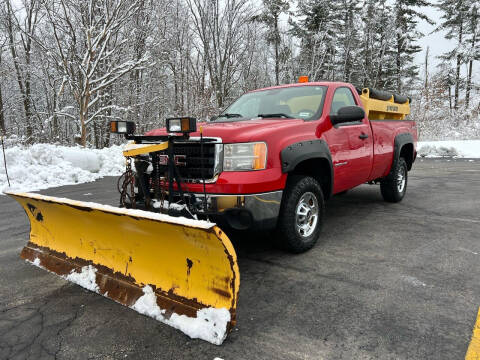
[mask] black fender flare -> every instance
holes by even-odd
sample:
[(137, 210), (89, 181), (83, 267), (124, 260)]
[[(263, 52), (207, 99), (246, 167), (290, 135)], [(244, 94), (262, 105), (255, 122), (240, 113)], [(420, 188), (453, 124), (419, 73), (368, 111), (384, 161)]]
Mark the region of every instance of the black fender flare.
[[(408, 133), (402, 133), (397, 135), (396, 134), (394, 141), (394, 153), (392, 167), (393, 169), (396, 165), (396, 162), (399, 160), (402, 147), (407, 144), (414, 144), (414, 140), (412, 134)], [(412, 164), (414, 159), (412, 157)]]
[(281, 155), (282, 173), (288, 173), (293, 171), (297, 165), (306, 160), (315, 159), (327, 159), (330, 169), (330, 194), (324, 194), (326, 198), (329, 198), (333, 192), (334, 176), (332, 158), (328, 145), (325, 140), (319, 139), (310, 140), (294, 143), (287, 146), (281, 151)]

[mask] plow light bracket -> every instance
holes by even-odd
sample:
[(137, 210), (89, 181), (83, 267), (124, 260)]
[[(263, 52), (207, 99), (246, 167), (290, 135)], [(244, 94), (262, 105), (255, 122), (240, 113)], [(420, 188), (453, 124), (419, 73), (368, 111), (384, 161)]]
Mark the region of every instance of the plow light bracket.
[(129, 135), (134, 133), (136, 128), (135, 123), (132, 121), (119, 121), (115, 120), (110, 122), (110, 132), (113, 133), (121, 134), (125, 134)]
[(197, 131), (196, 123), (196, 119), (191, 117), (182, 117), (180, 118), (167, 118), (166, 121), (166, 128), (168, 133), (179, 133), (186, 134)]

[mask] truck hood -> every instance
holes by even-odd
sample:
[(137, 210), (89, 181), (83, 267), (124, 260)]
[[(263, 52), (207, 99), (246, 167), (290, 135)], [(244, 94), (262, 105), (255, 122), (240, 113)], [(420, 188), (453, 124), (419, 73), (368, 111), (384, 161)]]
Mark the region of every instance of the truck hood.
[[(242, 121), (228, 122), (219, 122), (197, 123), (197, 129), (203, 126), (203, 137), (217, 137), (221, 138), (223, 143), (234, 143), (256, 141), (260, 141), (265, 140), (268, 135), (272, 133), (290, 128), (295, 129), (299, 124), (305, 121), (301, 119), (289, 119), (282, 118), (278, 119), (255, 119)], [(166, 135), (166, 130), (164, 127), (147, 132), (146, 135)], [(198, 131), (190, 135), (194, 137), (201, 135)]]

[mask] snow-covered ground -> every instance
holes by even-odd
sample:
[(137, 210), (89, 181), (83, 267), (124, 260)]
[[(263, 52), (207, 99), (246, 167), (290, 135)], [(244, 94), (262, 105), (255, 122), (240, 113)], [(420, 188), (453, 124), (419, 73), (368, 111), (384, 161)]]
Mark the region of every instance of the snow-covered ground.
[(480, 140), (454, 140), (450, 141), (431, 141), (419, 142), (417, 147), (418, 155), (422, 157), (448, 157), (471, 158), (480, 158)]
[[(5, 152), (8, 171), (12, 187), (8, 188), (4, 167), (3, 157), (0, 155), (0, 190), (33, 191), (58, 186), (90, 182), (105, 176), (120, 176), (124, 170), (125, 165), (122, 153), (123, 146), (114, 146), (100, 150), (77, 147), (70, 147), (45, 144), (37, 144), (30, 146), (12, 146), (7, 148)], [(435, 141), (418, 143), (418, 154), (422, 157), (451, 157), (480, 158), (480, 140), (467, 140), (457, 141)]]
[(70, 147), (45, 144), (37, 144), (30, 146), (16, 146), (8, 147), (5, 151), (8, 172), (10, 179), (11, 187), (8, 186), (4, 165), (3, 156), (0, 156), (0, 191), (8, 190), (29, 191), (44, 189), (58, 186), (90, 182), (105, 176), (120, 176), (125, 169), (125, 162), (122, 152), (122, 146), (114, 146), (100, 150), (77, 147)]

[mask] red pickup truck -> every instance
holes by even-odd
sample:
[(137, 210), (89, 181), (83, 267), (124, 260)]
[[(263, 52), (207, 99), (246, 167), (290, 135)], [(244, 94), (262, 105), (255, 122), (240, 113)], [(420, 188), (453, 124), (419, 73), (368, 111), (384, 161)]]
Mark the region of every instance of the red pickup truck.
[[(246, 93), (230, 105), (223, 113), (208, 122), (196, 125), (202, 130), (190, 134), (189, 140), (173, 149), (176, 164), (185, 182), (184, 190), (198, 203), (200, 208), (218, 223), (237, 229), (276, 229), (284, 247), (293, 252), (302, 252), (311, 248), (319, 238), (325, 210), (325, 200), (365, 183), (380, 183), (381, 194), (387, 202), (400, 202), (406, 193), (408, 172), (416, 158), (417, 131), (415, 122), (408, 119), (410, 98), (372, 89), (357, 90), (352, 84), (333, 82), (306, 82), (260, 89)], [(167, 135), (167, 129), (150, 130), (148, 136)], [(198, 143), (201, 135), (205, 145), (200, 155)], [(166, 163), (160, 154), (160, 170)]]

